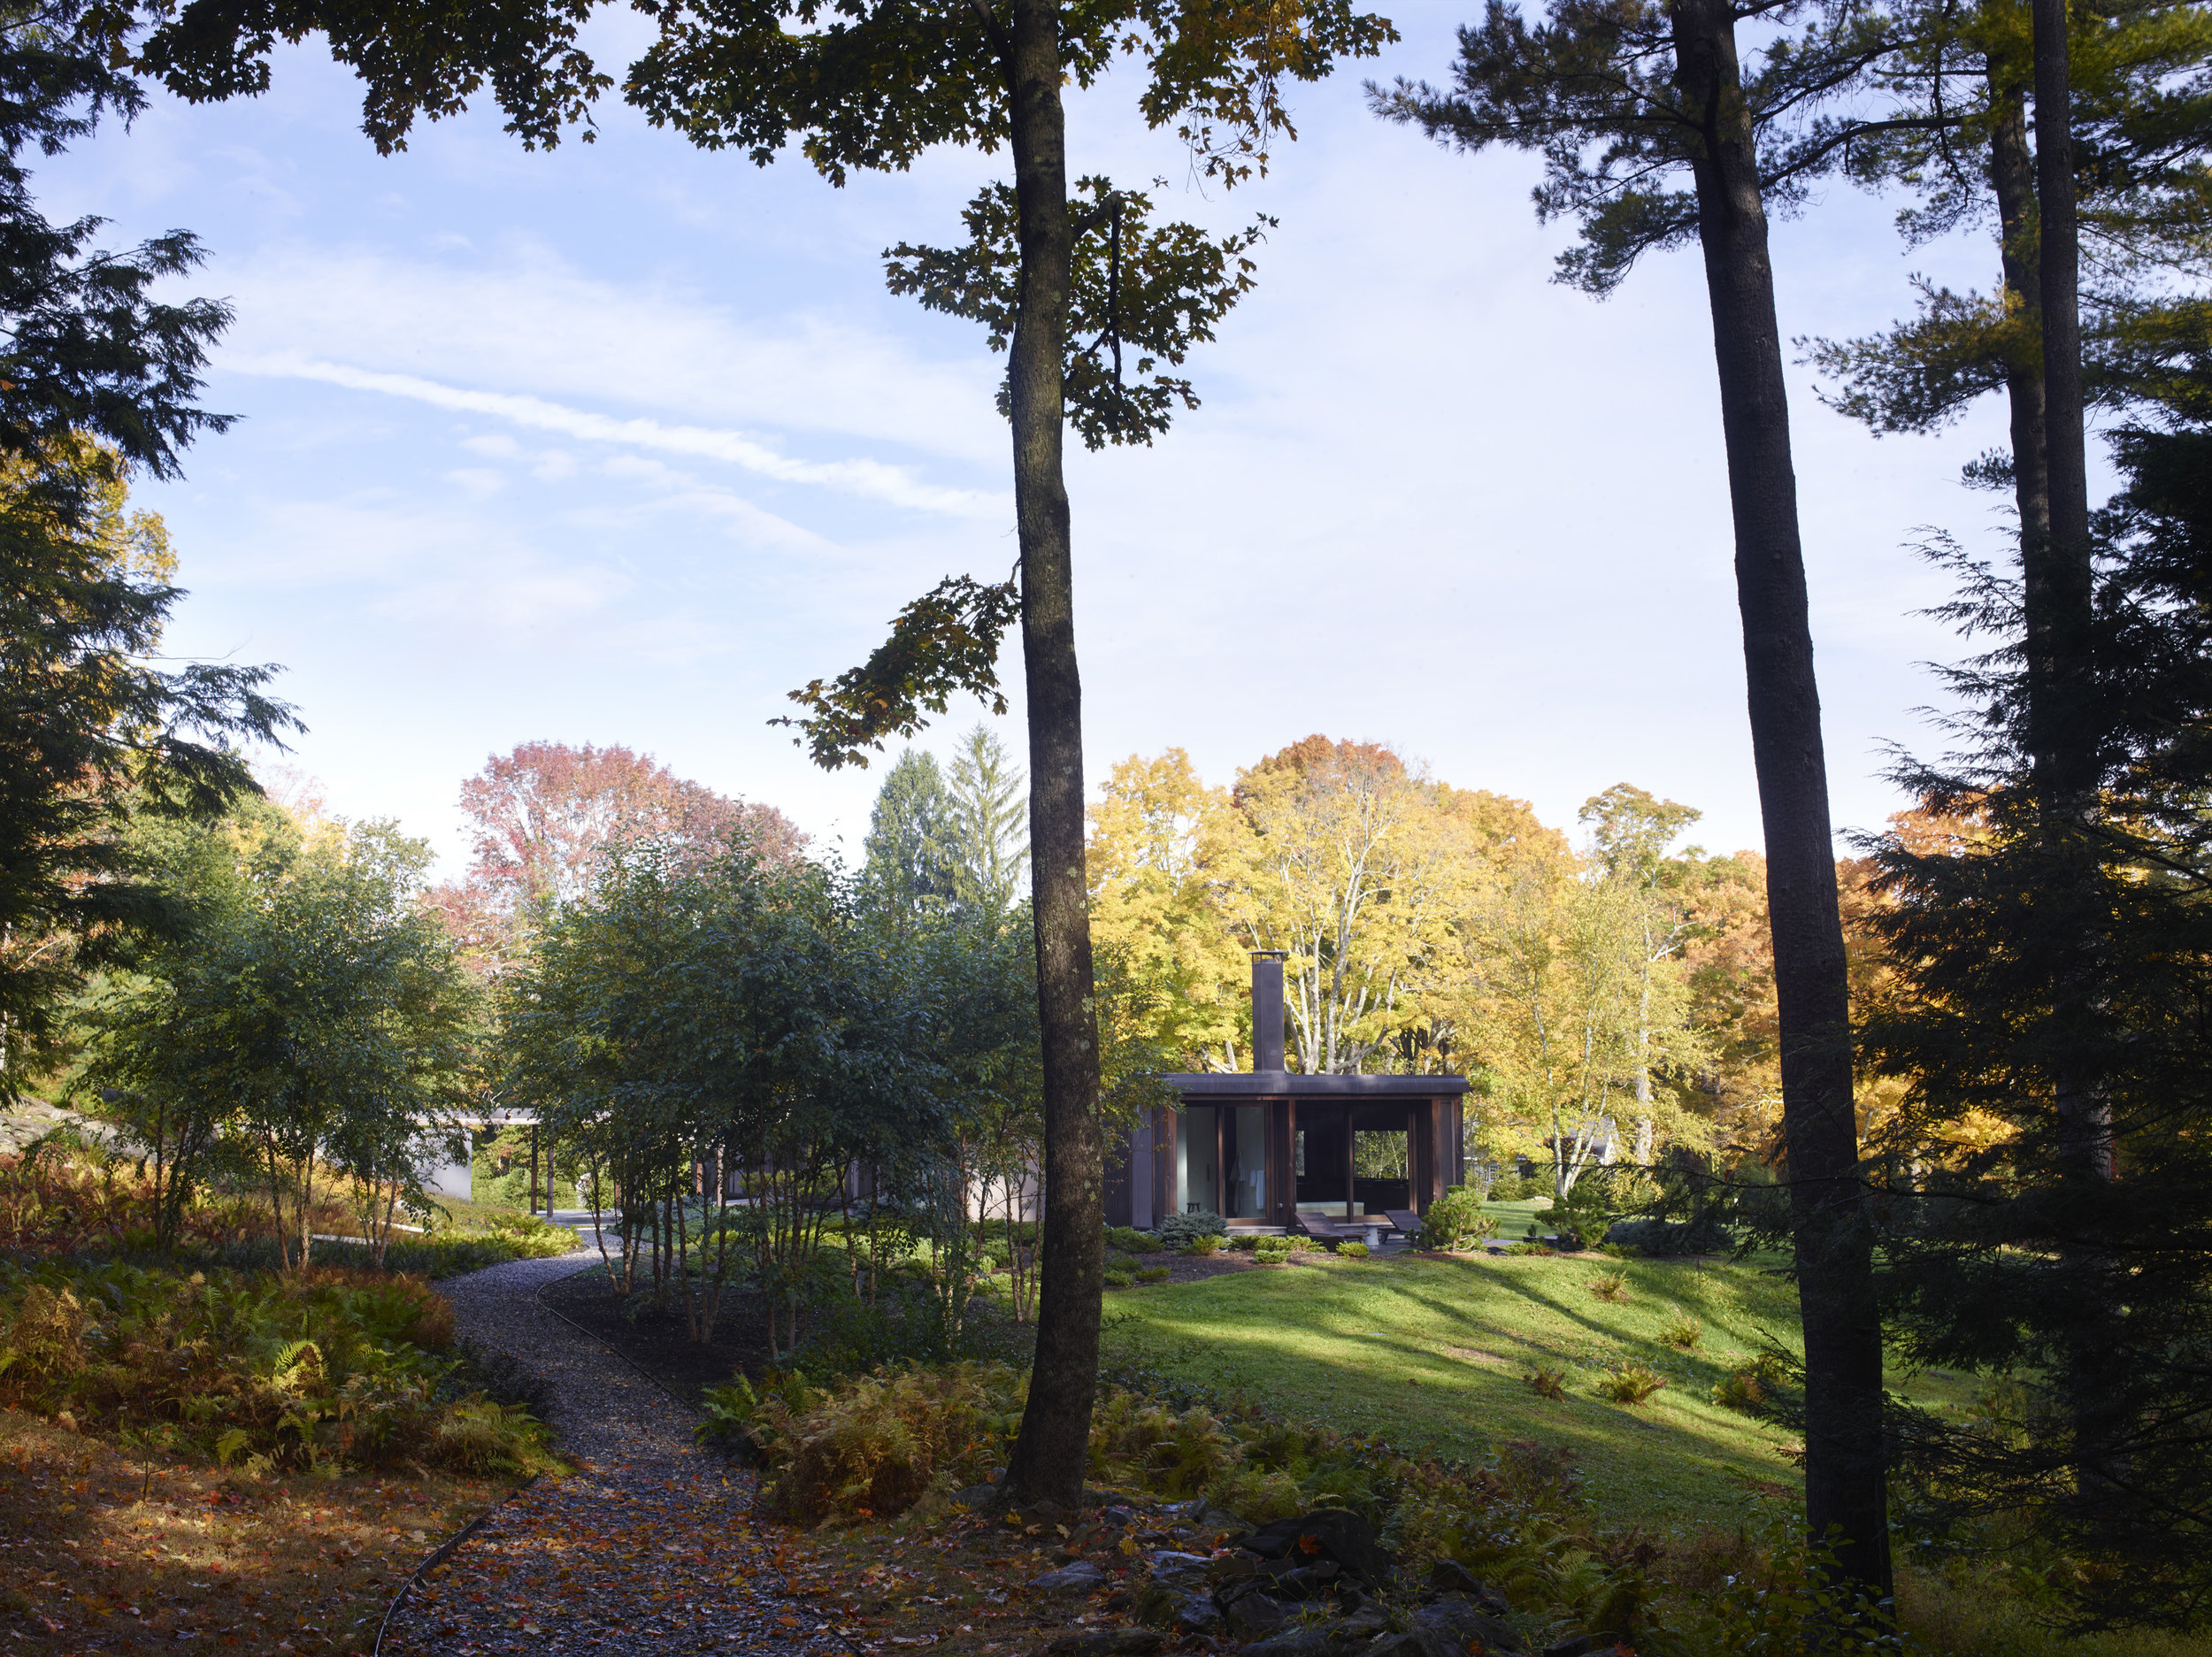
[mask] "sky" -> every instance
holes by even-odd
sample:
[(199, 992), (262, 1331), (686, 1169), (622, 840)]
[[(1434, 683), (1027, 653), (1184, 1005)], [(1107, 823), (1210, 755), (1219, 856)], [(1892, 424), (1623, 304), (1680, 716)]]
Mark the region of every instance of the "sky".
[[(236, 318), (213, 357), (205, 405), (241, 418), (188, 456), (186, 479), (136, 492), (167, 520), (188, 589), (167, 638), (177, 655), (283, 665), (280, 688), (310, 726), (288, 759), (344, 816), (396, 817), (457, 872), (468, 855), (461, 780), (523, 740), (625, 743), (721, 792), (776, 804), (826, 848), (856, 857), (881, 769), (822, 773), (771, 725), (792, 688), (861, 661), (900, 607), (950, 573), (1001, 579), (1015, 563), (1009, 447), (982, 331), (884, 291), (884, 248), (956, 239), (960, 207), (1005, 159), (955, 150), (835, 190), (795, 156), (764, 170), (654, 130), (617, 100), (599, 106), (596, 142), (525, 153), (487, 100), (383, 158), (360, 133), (358, 88), (313, 43), (280, 55), (266, 96), (198, 109), (168, 100), (42, 166), (34, 183), (50, 216), (104, 215), (109, 245), (178, 226), (198, 234), (211, 257), (179, 290), (227, 297)], [(1702, 809), (1694, 838), (1713, 851), (1759, 846), (1710, 329), (1695, 249), (1655, 255), (1604, 303), (1550, 280), (1572, 226), (1535, 221), (1531, 157), (1453, 155), (1366, 112), (1362, 78), (1443, 77), (1469, 1), (1420, 4), (1382, 58), (1294, 96), (1299, 132), (1263, 180), (1227, 194), (1199, 184), (1171, 138), (1143, 130), (1133, 73), (1108, 77), (1070, 105), (1071, 171), (1156, 189), (1159, 209), (1224, 232), (1271, 214), (1256, 288), (1187, 364), (1203, 402), (1152, 448), (1070, 456), (1087, 773), (1179, 746), (1213, 783), (1307, 733), (1390, 743), (1446, 782), (1515, 795), (1567, 829), (1586, 798), (1624, 780)], [(1839, 828), (1874, 828), (1903, 803), (1883, 777), (1887, 743), (1931, 748), (1929, 663), (1958, 648), (1923, 611), (1947, 590), (1912, 548), (1934, 525), (1973, 541), (2001, 530), (1993, 498), (1960, 488), (1960, 464), (2005, 437), (1993, 402), (1939, 438), (1875, 438), (1819, 405), (1810, 370), (1793, 368), (1792, 416), (1834, 810)], [(1835, 184), (1773, 237), (1784, 337), (1869, 333), (1909, 307), (1908, 274), (1987, 288), (1994, 250), (1976, 234), (1909, 250), (1884, 203)], [(639, 19), (616, 13), (594, 25), (593, 49), (617, 71), (644, 42)], [(1008, 648), (1006, 740), (1021, 752), (1018, 648)], [(982, 713), (972, 702), (922, 739), (942, 754)]]

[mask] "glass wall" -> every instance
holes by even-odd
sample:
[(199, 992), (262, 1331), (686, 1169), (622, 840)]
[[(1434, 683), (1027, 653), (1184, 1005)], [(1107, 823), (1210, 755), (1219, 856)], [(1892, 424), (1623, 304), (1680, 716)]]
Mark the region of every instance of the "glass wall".
[(1254, 1105), (1233, 1107), (1226, 1123), (1227, 1208), (1225, 1217), (1260, 1220), (1266, 1218), (1265, 1162), (1265, 1107)]
[(1179, 1112), (1174, 1154), (1178, 1189), (1181, 1192), (1183, 1212), (1203, 1212), (1214, 1209), (1217, 1186), (1217, 1112), (1214, 1107), (1196, 1107)]

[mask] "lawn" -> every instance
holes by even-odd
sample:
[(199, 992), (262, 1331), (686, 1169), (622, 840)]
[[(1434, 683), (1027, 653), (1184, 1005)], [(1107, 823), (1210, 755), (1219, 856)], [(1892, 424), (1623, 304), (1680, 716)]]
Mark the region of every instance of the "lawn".
[[(1291, 1417), (1384, 1435), (1402, 1448), (1457, 1456), (1479, 1455), (1497, 1442), (1530, 1441), (1573, 1450), (1595, 1502), (1618, 1523), (1664, 1528), (1734, 1523), (1763, 1496), (1796, 1495), (1800, 1483), (1782, 1432), (1712, 1402), (1711, 1387), (1770, 1335), (1793, 1346), (1798, 1335), (1793, 1285), (1754, 1263), (1614, 1261), (1597, 1256), (1442, 1257), (1408, 1254), (1359, 1262), (1334, 1258), (1110, 1295), (1105, 1339), (1110, 1358), (1261, 1400)], [(1600, 1399), (1594, 1384), (1609, 1362), (1643, 1362), (1666, 1378), (1665, 1387), (1640, 1407)], [(1523, 1378), (1540, 1362), (1569, 1369), (1563, 1401), (1543, 1399)], [(1660, 1332), (1686, 1312), (1702, 1325), (1700, 1341), (1687, 1353), (1663, 1343)], [(1923, 1377), (1909, 1390), (1939, 1405), (1964, 1398), (1960, 1383)], [(1620, 1299), (1603, 1300), (1591, 1285), (1614, 1270), (1626, 1278)]]

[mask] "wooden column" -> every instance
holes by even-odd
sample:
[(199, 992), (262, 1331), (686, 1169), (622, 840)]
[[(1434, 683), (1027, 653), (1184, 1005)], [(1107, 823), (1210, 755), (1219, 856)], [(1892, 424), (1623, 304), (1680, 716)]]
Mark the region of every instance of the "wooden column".
[(1345, 1135), (1344, 1170), (1346, 1177), (1345, 1219), (1348, 1222), (1352, 1215), (1355, 1195), (1356, 1170), (1354, 1119), (1354, 1107), (1348, 1100), (1344, 1106)]

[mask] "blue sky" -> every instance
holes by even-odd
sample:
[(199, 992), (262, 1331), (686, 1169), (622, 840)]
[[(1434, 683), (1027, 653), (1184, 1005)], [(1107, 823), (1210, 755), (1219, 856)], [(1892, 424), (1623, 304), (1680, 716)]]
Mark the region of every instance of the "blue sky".
[[(598, 142), (525, 154), (487, 104), (380, 158), (359, 132), (356, 87), (314, 47), (281, 56), (265, 98), (198, 110), (165, 100), (37, 174), (49, 213), (104, 213), (115, 240), (189, 227), (213, 253), (191, 290), (231, 298), (238, 320), (217, 356), (207, 402), (243, 418), (192, 452), (186, 480), (139, 492), (169, 523), (190, 594), (169, 636), (179, 653), (276, 663), (311, 728), (292, 760), (348, 816), (394, 816), (460, 864), (459, 781), (518, 740), (624, 741), (722, 791), (776, 803), (820, 840), (857, 847), (879, 771), (820, 774), (769, 725), (789, 688), (859, 661), (899, 606), (950, 572), (997, 578), (1014, 562), (1006, 438), (979, 331), (886, 294), (879, 253), (893, 242), (953, 240), (959, 207), (1004, 159), (953, 151), (837, 191), (790, 157), (765, 172), (652, 130), (617, 102), (601, 106)], [(1257, 288), (1188, 366), (1206, 403), (1153, 449), (1071, 459), (1088, 768), (1179, 744), (1213, 781), (1308, 732), (1394, 743), (1445, 780), (1522, 796), (1563, 825), (1587, 795), (1626, 779), (1704, 809), (1697, 838), (1716, 850), (1758, 844), (1709, 321), (1694, 251), (1659, 256), (1602, 304), (1548, 281), (1567, 228), (1534, 223), (1526, 157), (1455, 157), (1365, 113), (1356, 74), (1298, 95), (1301, 139), (1249, 189), (1157, 191), (1164, 207), (1223, 230), (1273, 213)], [(2003, 438), (1994, 403), (1943, 438), (1874, 440), (1818, 406), (1797, 369), (1793, 417), (1837, 820), (1872, 827), (1900, 803), (1879, 777), (1884, 741), (1929, 740), (1913, 710), (1937, 693), (1917, 664), (1954, 647), (1918, 610), (1942, 591), (1909, 548), (1920, 525), (1992, 532), (1993, 501), (1957, 487), (1959, 464)], [(1837, 186), (1775, 237), (1785, 336), (1865, 332), (1904, 308), (1908, 272), (1986, 287), (1994, 257), (1978, 237), (1906, 251), (1883, 203)], [(1189, 174), (1171, 140), (1142, 131), (1128, 74), (1075, 99), (1071, 168), (1129, 182)], [(1366, 73), (1440, 77), (1466, 4), (1394, 13), (1406, 38)], [(593, 38), (618, 70), (642, 39), (635, 19), (611, 17)], [(976, 717), (968, 708), (928, 740), (941, 749)]]

